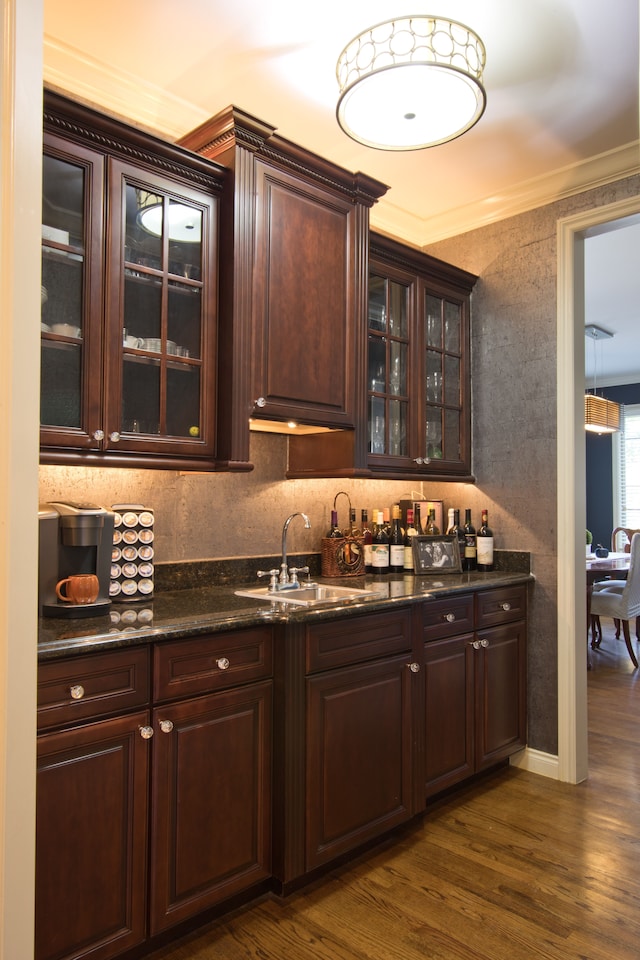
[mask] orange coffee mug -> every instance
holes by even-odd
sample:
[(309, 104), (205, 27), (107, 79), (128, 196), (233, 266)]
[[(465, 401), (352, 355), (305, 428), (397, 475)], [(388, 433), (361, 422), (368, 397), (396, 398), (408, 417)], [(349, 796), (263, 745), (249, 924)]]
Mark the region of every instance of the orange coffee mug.
[[(99, 581), (97, 576), (93, 574), (83, 574), (79, 575), (73, 575), (63, 579), (56, 584), (56, 593), (59, 599), (69, 603), (78, 604), (89, 604), (95, 602), (98, 596), (99, 590)], [(63, 593), (63, 588), (66, 583), (66, 591)]]

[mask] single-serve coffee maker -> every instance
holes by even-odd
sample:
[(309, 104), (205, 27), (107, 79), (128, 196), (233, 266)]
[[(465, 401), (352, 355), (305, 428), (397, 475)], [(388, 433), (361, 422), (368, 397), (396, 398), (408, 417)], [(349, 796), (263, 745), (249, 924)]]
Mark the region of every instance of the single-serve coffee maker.
[(113, 542), (114, 514), (97, 505), (69, 501), (45, 503), (39, 506), (39, 612), (41, 616), (60, 617), (91, 617), (108, 612), (111, 602), (109, 595), (111, 560)]

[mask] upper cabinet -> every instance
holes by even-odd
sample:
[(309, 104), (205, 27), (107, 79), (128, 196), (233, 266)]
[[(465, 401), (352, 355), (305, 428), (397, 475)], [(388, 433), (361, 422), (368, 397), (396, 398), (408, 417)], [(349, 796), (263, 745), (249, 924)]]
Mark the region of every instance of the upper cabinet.
[(364, 379), (360, 386), (361, 411), (355, 431), (291, 438), (288, 476), (361, 476), (471, 480), (470, 383), (469, 351), (470, 331), (470, 296), (476, 276), (376, 234), (371, 234), (366, 330), (358, 347), (365, 359)]
[(41, 460), (51, 463), (92, 462), (153, 466), (215, 466), (216, 448), (217, 284), (218, 205), (225, 174), (217, 165), (46, 91), (45, 96), (42, 229)]
[(361, 410), (359, 397), (363, 366), (360, 319), (366, 311), (368, 226), (369, 207), (387, 190), (384, 185), (364, 175), (350, 173), (276, 135), (274, 128), (232, 107), (183, 138), (182, 145), (226, 166), (233, 184), (223, 199), (221, 225), (220, 318), (220, 353), (218, 455), (230, 469), (249, 460), (249, 418), (298, 422), (323, 427), (354, 428)]

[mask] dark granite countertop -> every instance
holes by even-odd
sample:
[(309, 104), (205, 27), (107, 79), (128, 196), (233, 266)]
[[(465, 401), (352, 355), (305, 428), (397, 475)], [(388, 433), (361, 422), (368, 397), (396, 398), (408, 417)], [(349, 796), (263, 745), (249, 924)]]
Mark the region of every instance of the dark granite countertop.
[(198, 582), (203, 576), (202, 563), (196, 568), (200, 575), (189, 578), (183, 575), (172, 580), (180, 587), (171, 589), (171, 577), (164, 577), (164, 589), (158, 589), (151, 602), (113, 603), (108, 613), (87, 619), (41, 618), (39, 622), (38, 659), (43, 661), (166, 639), (175, 639), (240, 628), (271, 622), (285, 623), (337, 618), (353, 613), (373, 611), (392, 604), (409, 603), (451, 594), (533, 581), (527, 564), (514, 563), (505, 566), (519, 569), (499, 569), (490, 573), (448, 574), (440, 577), (391, 575), (333, 580), (317, 577), (312, 570), (313, 580), (376, 590), (375, 595), (329, 605), (306, 607), (236, 596), (234, 590), (247, 586), (256, 587), (255, 579), (232, 583), (209, 580), (209, 584)]

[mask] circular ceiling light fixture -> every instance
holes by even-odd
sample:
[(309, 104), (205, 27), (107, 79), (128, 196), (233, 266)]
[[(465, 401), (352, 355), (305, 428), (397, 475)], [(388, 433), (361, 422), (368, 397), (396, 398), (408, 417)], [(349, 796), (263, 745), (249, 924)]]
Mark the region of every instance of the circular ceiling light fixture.
[(336, 113), (339, 125), (348, 136), (360, 143), (376, 149), (403, 151), (422, 149), (455, 139), (476, 124), (486, 107), (486, 94), (481, 81), (487, 55), (484, 44), (475, 32), (462, 23), (431, 16), (412, 16), (384, 22), (369, 28), (350, 41), (339, 56), (336, 71), (340, 92)]

